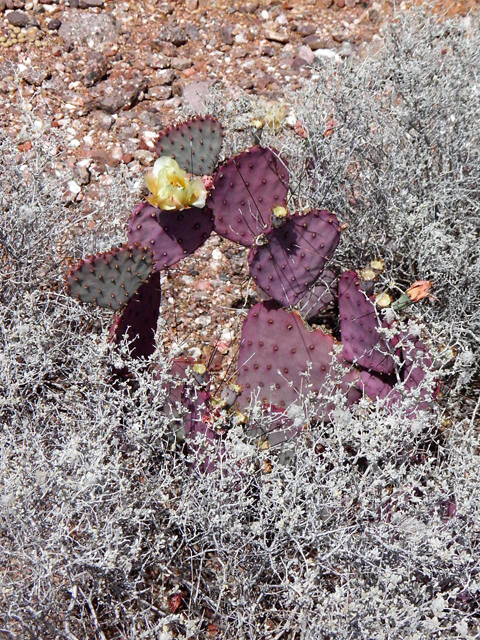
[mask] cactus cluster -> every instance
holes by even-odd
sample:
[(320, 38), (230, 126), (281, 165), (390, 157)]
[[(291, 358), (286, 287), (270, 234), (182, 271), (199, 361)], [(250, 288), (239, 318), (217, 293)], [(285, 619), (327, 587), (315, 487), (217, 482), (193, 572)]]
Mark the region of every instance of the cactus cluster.
[[(330, 262), (341, 237), (341, 226), (335, 214), (325, 210), (290, 213), (286, 210), (290, 177), (287, 164), (275, 150), (255, 146), (219, 164), (223, 135), (223, 127), (211, 116), (197, 117), (163, 131), (155, 145), (162, 167), (146, 179), (152, 196), (134, 208), (128, 223), (128, 244), (119, 249), (86, 258), (67, 276), (67, 292), (80, 300), (117, 311), (110, 335), (117, 342), (127, 335), (134, 357), (149, 357), (155, 349), (154, 337), (160, 309), (160, 273), (196, 251), (213, 233), (250, 248), (248, 267), (252, 280), (271, 300), (255, 304), (244, 321), (238, 360), (238, 384), (225, 389), (222, 396), (214, 397), (204, 372), (195, 369), (195, 362), (186, 360), (173, 363), (181, 382), (168, 390), (168, 405), (174, 417), (179, 402), (185, 414), (183, 428), (189, 450), (199, 454), (212, 445), (221, 456), (221, 437), (232, 424), (246, 421), (244, 414), (252, 401), (260, 401), (269, 411), (278, 412), (281, 426), (275, 437), (279, 442), (298, 434), (289, 417), (289, 408), (306, 398), (318, 419), (328, 421), (335, 393), (341, 393), (349, 407), (363, 396), (387, 399), (387, 408), (401, 399), (396, 383), (401, 380), (405, 390), (415, 390), (432, 364), (424, 345), (404, 334), (388, 340), (382, 336), (382, 326), (376, 306), (368, 296), (357, 273), (351, 270), (338, 276)], [(305, 322), (337, 304), (341, 343), (318, 328), (313, 331)], [(191, 370), (199, 384), (195, 398), (189, 397), (182, 379)], [(210, 472), (216, 461), (207, 452), (200, 469)], [(429, 408), (423, 396), (418, 408)], [(195, 176), (192, 183), (185, 172)]]

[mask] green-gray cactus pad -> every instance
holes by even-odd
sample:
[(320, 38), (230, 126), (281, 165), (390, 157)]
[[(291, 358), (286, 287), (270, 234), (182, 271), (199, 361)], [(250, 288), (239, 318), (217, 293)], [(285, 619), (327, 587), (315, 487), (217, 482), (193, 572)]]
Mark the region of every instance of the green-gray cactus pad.
[(182, 169), (192, 174), (201, 176), (212, 174), (218, 163), (220, 151), (223, 139), (223, 128), (217, 120), (210, 116), (197, 117), (169, 128), (162, 132), (157, 141), (155, 149), (159, 156), (169, 156), (176, 160)]
[(114, 248), (107, 252), (87, 257), (79, 262), (76, 268), (71, 270), (67, 277), (67, 293), (85, 303), (91, 303), (104, 308), (109, 308), (115, 311), (122, 309), (143, 283), (147, 281), (154, 267), (153, 255), (150, 251), (142, 247), (126, 245), (120, 248)]

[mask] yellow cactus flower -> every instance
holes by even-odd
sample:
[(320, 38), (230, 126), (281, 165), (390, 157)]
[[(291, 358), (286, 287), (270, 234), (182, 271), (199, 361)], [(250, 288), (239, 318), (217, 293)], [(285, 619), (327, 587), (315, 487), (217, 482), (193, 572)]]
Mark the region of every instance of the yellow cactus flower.
[(172, 157), (164, 156), (156, 160), (151, 171), (147, 172), (145, 176), (145, 182), (151, 194), (147, 199), (150, 204), (164, 210), (180, 210), (192, 206), (201, 208), (205, 206), (207, 191), (202, 180), (198, 178), (189, 181), (186, 172), (181, 169), (176, 161)]

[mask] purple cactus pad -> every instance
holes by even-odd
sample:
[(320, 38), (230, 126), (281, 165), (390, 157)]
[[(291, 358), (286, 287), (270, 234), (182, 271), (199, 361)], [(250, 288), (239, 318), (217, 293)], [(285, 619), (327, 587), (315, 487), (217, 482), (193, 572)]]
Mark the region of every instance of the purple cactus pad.
[(213, 213), (215, 230), (219, 235), (246, 246), (251, 246), (257, 237), (271, 230), (271, 215), (273, 208), (285, 203), (288, 187), (289, 173), (284, 164), (272, 150), (255, 147), (248, 150), (227, 161), (217, 171), (214, 177), (214, 188), (209, 194), (207, 204)]
[(303, 318), (308, 321), (317, 316), (321, 313), (334, 301), (338, 287), (337, 286), (335, 273), (330, 269), (325, 269), (315, 283), (299, 301), (297, 306), (299, 311)]
[(392, 385), (384, 380), (379, 376), (365, 371), (361, 371), (357, 387), (373, 400), (377, 398), (384, 399), (391, 393), (393, 388)]
[[(333, 337), (325, 334), (320, 329), (310, 331), (304, 327), (301, 317), (297, 312), (288, 312), (279, 308), (271, 301), (259, 303), (251, 309), (243, 325), (241, 346), (239, 353), (239, 369), (238, 382), (244, 387), (239, 402), (243, 407), (248, 406), (252, 395), (265, 404), (284, 409), (293, 404), (301, 403), (310, 392), (317, 394), (326, 389), (327, 376), (336, 375), (331, 366), (333, 357), (342, 365), (343, 361), (341, 356), (333, 356), (334, 343)], [(350, 388), (359, 375), (356, 371), (345, 371), (335, 386), (340, 387), (347, 397), (348, 405), (354, 402), (362, 396), (357, 389)], [(321, 404), (315, 398), (313, 401), (320, 419), (326, 419), (333, 407), (332, 403)], [(303, 374), (309, 367), (311, 363), (309, 384)]]
[(325, 210), (313, 210), (306, 215), (295, 214), (279, 228), (271, 230), (266, 236), (267, 244), (252, 247), (249, 258), (250, 273), (256, 284), (282, 306), (291, 306), (297, 303), (320, 276), (327, 261), (332, 257), (340, 238), (339, 223), (335, 215)]
[(110, 330), (117, 344), (126, 334), (131, 345), (131, 353), (134, 358), (151, 356), (155, 349), (155, 334), (158, 321), (161, 297), (160, 288), (160, 274), (156, 271), (148, 282), (142, 285), (130, 300), (121, 314), (116, 317)]
[(135, 207), (130, 218), (128, 229), (128, 235), (131, 242), (136, 242), (143, 246), (148, 247), (153, 253), (157, 270), (165, 269), (177, 263), (186, 256), (191, 254), (207, 240), (213, 229), (213, 222), (210, 210), (206, 207), (201, 209), (194, 207), (177, 211), (165, 211), (143, 202)]
[(341, 327), (342, 341), (344, 345), (343, 354), (346, 360), (382, 374), (390, 375), (394, 370), (394, 363), (384, 339), (380, 335), (377, 330), (380, 326), (374, 305), (366, 296), (362, 288), (358, 275), (353, 270), (345, 273), (340, 277), (338, 298)]

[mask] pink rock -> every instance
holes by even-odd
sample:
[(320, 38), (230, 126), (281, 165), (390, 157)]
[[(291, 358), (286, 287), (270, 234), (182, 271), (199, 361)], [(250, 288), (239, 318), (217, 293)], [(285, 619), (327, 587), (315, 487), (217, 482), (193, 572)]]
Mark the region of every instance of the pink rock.
[(298, 57), (299, 57), (303, 59), (308, 63), (306, 64), (311, 64), (315, 61), (315, 56), (312, 50), (308, 46), (302, 45), (299, 49), (298, 53)]

